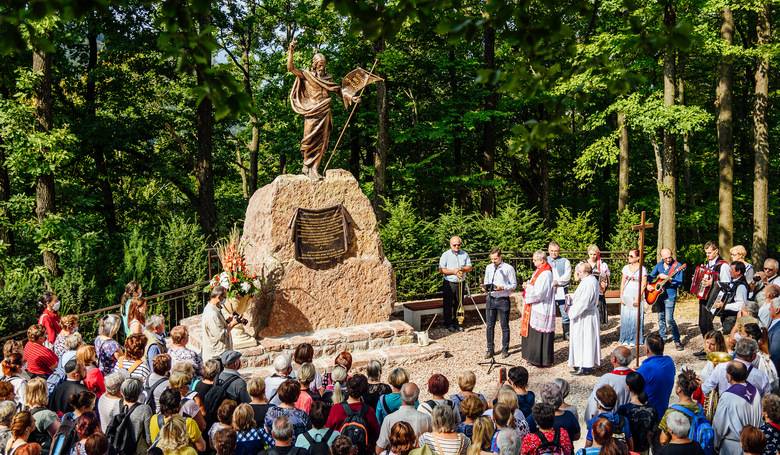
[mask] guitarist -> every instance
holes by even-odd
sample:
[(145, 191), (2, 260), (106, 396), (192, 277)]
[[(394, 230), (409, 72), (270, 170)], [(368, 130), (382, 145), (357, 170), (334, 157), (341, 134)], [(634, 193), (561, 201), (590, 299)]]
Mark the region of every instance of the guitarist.
[[(663, 287), (662, 292), (652, 306), (652, 311), (658, 314), (659, 333), (666, 342), (671, 341), (667, 336), (667, 325), (670, 326), (672, 338), (678, 351), (682, 351), (683, 347), (678, 327), (674, 318), (674, 314), (677, 295), (677, 289), (682, 285), (683, 279), (683, 264), (679, 263), (673, 256), (671, 250), (667, 248), (663, 248), (660, 253), (661, 259), (652, 270), (649, 275), (649, 282), (651, 283), (657, 280), (667, 280)], [(648, 290), (654, 290), (653, 284), (648, 284)]]

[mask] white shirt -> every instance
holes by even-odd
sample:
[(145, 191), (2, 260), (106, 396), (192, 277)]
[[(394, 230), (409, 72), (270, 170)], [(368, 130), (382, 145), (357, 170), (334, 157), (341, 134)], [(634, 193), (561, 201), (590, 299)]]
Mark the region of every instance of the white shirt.
[[(706, 395), (717, 387), (720, 394), (723, 394), (730, 386), (726, 376), (726, 370), (728, 362), (716, 366), (705, 382), (702, 383), (702, 392)], [(762, 397), (766, 394), (771, 392), (771, 384), (767, 375), (757, 367), (739, 358), (735, 358), (735, 360), (741, 362), (747, 366), (750, 370), (747, 381), (757, 388)]]
[(486, 267), (483, 283), (486, 284), (493, 284), (504, 289), (500, 291), (494, 291), (490, 293), (491, 296), (497, 298), (510, 296), (511, 292), (515, 290), (517, 286), (517, 282), (515, 270), (510, 264), (502, 262), (496, 267), (492, 262)]
[(725, 310), (733, 311), (737, 312), (741, 310), (748, 298), (748, 290), (747, 286), (738, 285), (735, 294), (734, 301), (730, 303), (727, 303), (724, 307)]
[(555, 287), (555, 300), (565, 300), (566, 288), (570, 282), (572, 272), (570, 263), (568, 259), (560, 257), (553, 259), (549, 255), (547, 259), (552, 268), (553, 274), (553, 281), (558, 283)]

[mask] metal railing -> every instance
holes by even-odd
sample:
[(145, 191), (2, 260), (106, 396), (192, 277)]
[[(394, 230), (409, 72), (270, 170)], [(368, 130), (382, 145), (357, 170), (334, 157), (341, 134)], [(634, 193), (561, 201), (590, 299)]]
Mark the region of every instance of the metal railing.
[[(416, 300), (436, 297), (441, 295), (442, 276), (438, 271), (439, 257), (392, 261), (396, 280), (396, 289), (398, 301)], [(533, 252), (503, 252), (503, 260), (515, 268), (519, 282), (530, 279), (534, 269), (532, 261)], [(489, 263), (489, 252), (484, 252), (468, 253), (475, 271), (466, 275), (466, 284), (475, 293), (482, 282), (485, 268)], [(621, 276), (620, 271), (627, 262), (627, 252), (616, 252), (604, 251), (600, 254), (610, 270), (610, 288), (619, 287)], [(561, 256), (569, 259), (573, 268), (578, 261), (586, 259), (587, 253), (583, 251), (562, 251)]]
[[(441, 295), (441, 276), (438, 271), (439, 257), (394, 261), (393, 268), (395, 273), (397, 297), (398, 302), (436, 297)], [(175, 326), (183, 319), (201, 313), (208, 300), (208, 295), (204, 290), (209, 281), (205, 281), (146, 297), (149, 307), (149, 314), (161, 314), (165, 317), (167, 328)], [(518, 276), (518, 282), (529, 279), (533, 270), (532, 252), (505, 252), (502, 259), (514, 267)], [(484, 252), (468, 253), (475, 270), (467, 275), (466, 282), (472, 291), (477, 292), (482, 280), (485, 268), (489, 263), (489, 252)], [(77, 314), (84, 333), (96, 333), (97, 322), (103, 315), (111, 313), (120, 313), (121, 305), (117, 304)], [(620, 285), (620, 271), (626, 262), (627, 252), (602, 252), (602, 259), (609, 266), (611, 274), (611, 289)], [(561, 256), (570, 259), (573, 268), (578, 261), (587, 256), (584, 251), (562, 251)], [(218, 259), (214, 262), (215, 250), (208, 249), (210, 276), (218, 272), (212, 267), (219, 267)], [(26, 339), (26, 330), (0, 337), (0, 344), (10, 339)]]
[[(146, 297), (149, 309), (148, 314), (162, 314), (166, 320), (166, 327), (169, 328), (179, 324), (179, 320), (201, 313), (208, 299), (208, 294), (203, 291), (208, 281), (198, 283), (152, 295)], [(113, 313), (120, 314), (122, 304), (117, 304), (77, 314), (83, 334), (89, 334), (96, 333), (97, 323), (103, 315)], [(0, 337), (0, 343), (13, 339), (26, 339), (26, 330)]]

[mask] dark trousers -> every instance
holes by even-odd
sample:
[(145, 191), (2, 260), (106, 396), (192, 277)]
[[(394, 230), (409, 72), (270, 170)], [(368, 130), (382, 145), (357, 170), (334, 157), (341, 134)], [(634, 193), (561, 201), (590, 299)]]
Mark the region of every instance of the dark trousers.
[(605, 296), (601, 293), (598, 300), (598, 311), (599, 315), (600, 325), (603, 328), (608, 325), (608, 320), (607, 305)]
[(498, 298), (488, 297), (486, 308), (487, 318), (487, 351), (491, 353), (494, 352), (494, 331), (497, 318), (500, 324), (502, 332), (502, 350), (508, 351), (510, 338), (509, 319), (510, 302), (508, 297), (500, 297)]
[(708, 310), (706, 306), (707, 300), (699, 300), (699, 312), (698, 323), (702, 337), (706, 336), (707, 333), (713, 329), (713, 317), (712, 313)]
[(738, 313), (734, 311), (722, 311), (719, 316), (721, 321), (724, 337), (731, 333), (731, 331), (735, 325)]
[(457, 325), (456, 312), (459, 305), (458, 298), (459, 300), (459, 284), (456, 282), (452, 282), (445, 280), (443, 282), (443, 320), (444, 326), (448, 327), (453, 325)]

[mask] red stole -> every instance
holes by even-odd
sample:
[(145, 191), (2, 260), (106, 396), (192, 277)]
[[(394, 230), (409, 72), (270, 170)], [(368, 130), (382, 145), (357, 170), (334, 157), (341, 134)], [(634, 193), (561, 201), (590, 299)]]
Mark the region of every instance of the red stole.
[[(521, 330), (520, 335), (523, 337), (527, 337), (529, 332), (530, 321), (531, 313), (531, 305), (527, 303), (524, 303), (523, 313), (521, 321)], [(551, 271), (552, 269), (548, 262), (546, 261), (537, 268), (532, 277), (530, 281), (531, 286), (535, 284), (536, 280), (541, 273), (545, 271)], [(525, 292), (523, 294), (525, 297)]]

